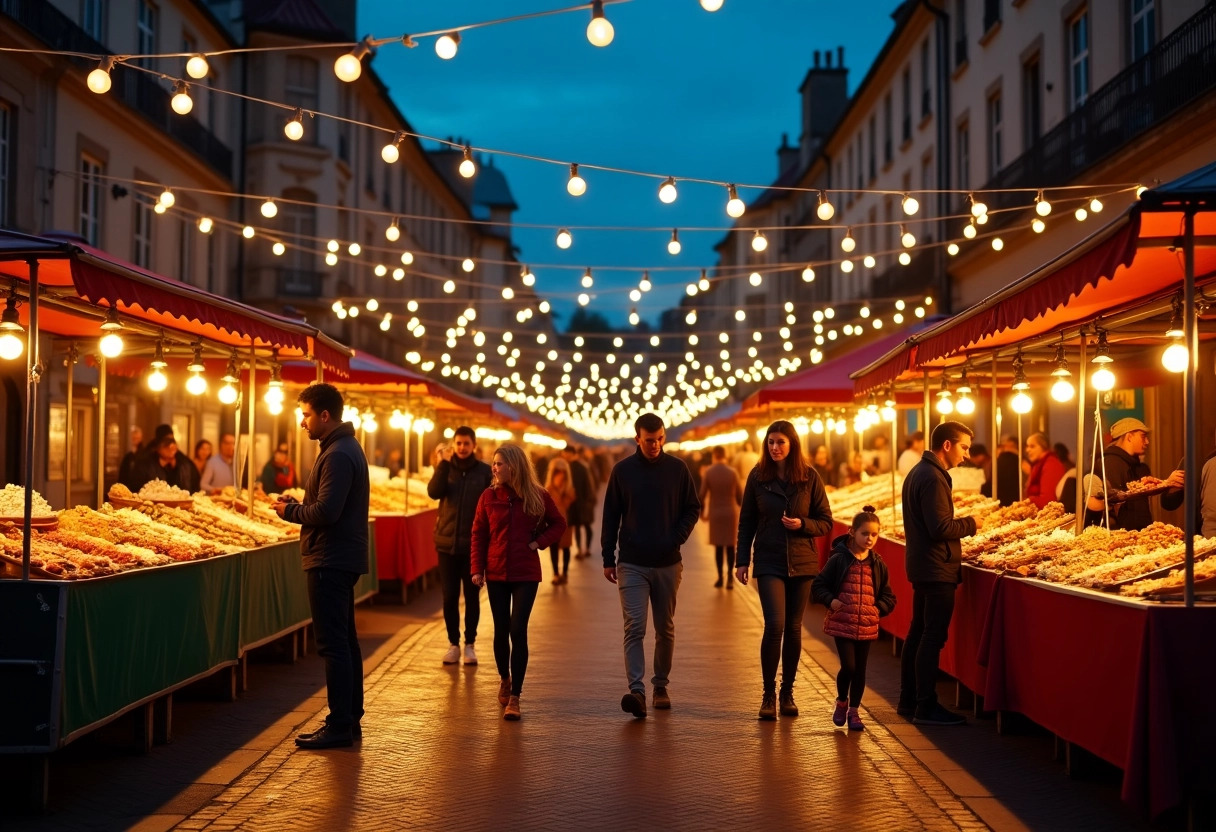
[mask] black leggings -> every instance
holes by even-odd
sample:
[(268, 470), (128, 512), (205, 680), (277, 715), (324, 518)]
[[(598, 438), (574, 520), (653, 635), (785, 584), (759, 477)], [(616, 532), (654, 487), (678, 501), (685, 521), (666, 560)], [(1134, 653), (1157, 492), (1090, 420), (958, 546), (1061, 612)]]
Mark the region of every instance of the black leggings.
[(590, 524), (573, 525), (573, 540), (576, 550), (590, 554), (592, 542), (592, 528)]
[(550, 548), (550, 554), (553, 571), (555, 575), (559, 574), (558, 567), (559, 559), (558, 561), (559, 547), (562, 554), (562, 574), (568, 573), (569, 564), (571, 559), (571, 551), (570, 547), (560, 547), (555, 545)]
[(782, 689), (792, 689), (801, 655), (801, 642), (802, 620), (808, 600), (813, 577), (790, 577), (765, 575), (756, 577), (764, 618), (764, 631), (761, 646), (761, 659), (763, 683), (766, 693), (775, 690), (775, 679), (779, 658), (782, 670)]
[(735, 550), (734, 546), (715, 546), (715, 559), (717, 571), (717, 578), (722, 579), (724, 565), (728, 579), (733, 579), (733, 573)]
[(836, 637), (835, 641), (841, 664), (841, 668), (837, 676), (838, 701), (844, 701), (847, 697), (850, 707), (855, 708), (859, 706), (865, 686), (866, 669), (869, 650), (873, 642)]
[(512, 684), (512, 695), (520, 695), (529, 657), (527, 635), (528, 623), (538, 589), (538, 582), (531, 581), (521, 582), (490, 581), (486, 584), (494, 626), (494, 654), (498, 672), (501, 678), (510, 677)]

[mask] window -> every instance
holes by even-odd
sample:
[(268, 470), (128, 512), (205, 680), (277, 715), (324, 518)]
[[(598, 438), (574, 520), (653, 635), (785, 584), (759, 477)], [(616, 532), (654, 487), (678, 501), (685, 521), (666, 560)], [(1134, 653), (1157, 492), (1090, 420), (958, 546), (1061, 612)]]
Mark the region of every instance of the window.
[[(852, 144), (850, 144), (847, 150), (847, 163), (848, 177), (845, 183), (845, 187), (852, 183), (854, 175), (854, 150)], [(854, 196), (850, 192), (847, 198), (850, 204)]]
[(987, 103), (988, 141), (988, 167), (989, 177), (994, 177), (1000, 170), (1003, 164), (1003, 125), (1002, 98), (999, 90), (990, 96)]
[(373, 169), (373, 161), (377, 156), (375, 145), (376, 135), (370, 130), (366, 131), (365, 156), (363, 161), (365, 172), (365, 190), (373, 194), (375, 193), (375, 183)]
[(957, 126), (957, 187), (961, 190), (967, 190), (970, 186), (970, 141), (969, 122), (965, 119)]
[(285, 93), (285, 101), (289, 104), (307, 111), (316, 111), (318, 107), (318, 85), (319, 71), (317, 61), (307, 56), (289, 55), (286, 62)]
[(105, 43), (106, 37), (106, 20), (108, 9), (108, 0), (81, 0), (81, 28), (94, 40), (100, 43)]
[(883, 141), (884, 147), (883, 159), (885, 164), (889, 164), (893, 158), (893, 125), (892, 98), (890, 93), (888, 92), (883, 101), (884, 133)]
[(93, 246), (99, 246), (99, 231), (102, 184), (100, 178), (103, 173), (102, 163), (84, 153), (81, 157), (80, 169), (81, 173), (80, 190), (81, 197), (79, 219), (79, 234)]
[(283, 204), (279, 212), (280, 227), (289, 245), (287, 254), (279, 260), (283, 262), (283, 276), (280, 281), (280, 289), (284, 294), (307, 295), (314, 290), (315, 254), (307, 249), (310, 240), (316, 236), (316, 207), (312, 204), (317, 196), (310, 191), (298, 189), (288, 189), (283, 192), (283, 199), (298, 201)]
[(154, 214), (153, 209), (153, 198), (145, 195), (137, 193), (133, 201), (134, 211), (132, 260), (135, 264), (144, 268), (150, 268), (151, 260), (152, 226)]
[(1155, 0), (1131, 0), (1130, 8), (1131, 14), (1131, 61), (1137, 61), (1144, 57), (1156, 42), (1155, 21)]
[(863, 134), (859, 131), (857, 138), (857, 185), (858, 191), (865, 187), (864, 176)]
[(927, 37), (921, 44), (921, 115), (922, 119), (930, 116), (932, 102), (930, 88), (931, 90), (930, 49), (929, 41)]
[[(337, 154), (339, 159), (349, 164), (350, 160), (350, 122), (345, 120), (338, 123), (338, 141)], [(350, 119), (350, 96), (347, 90), (347, 85), (343, 84), (339, 88), (339, 110), (344, 119)]]
[(869, 120), (868, 131), (869, 129), (869, 142), (868, 171), (870, 180), (874, 180), (877, 174), (876, 163), (876, 146), (877, 142), (876, 123), (876, 117), (872, 115)]
[(1001, 22), (1001, 5), (1000, 0), (984, 0), (984, 10), (983, 29), (985, 33)]
[(1029, 150), (1036, 144), (1042, 133), (1042, 89), (1040, 56), (1036, 54), (1023, 64), (1022, 74), (1023, 130), (1023, 151)]
[[(929, 151), (922, 159), (921, 164), (920, 189), (927, 192), (936, 189), (933, 176), (933, 152)], [(919, 200), (921, 203), (920, 210), (922, 216), (930, 216), (931, 208), (931, 198), (927, 194)]]
[(1069, 22), (1068, 31), (1070, 83), (1069, 87), (1070, 110), (1075, 110), (1083, 106), (1088, 97), (1090, 84), (1089, 69), (1089, 47), (1088, 14), (1084, 11)]
[[(157, 34), (158, 11), (157, 7), (147, 0), (140, 0), (137, 11), (137, 49), (140, 54), (152, 54), (157, 52)], [(151, 67), (150, 59), (142, 59), (138, 62), (142, 66)]]
[(15, 127), (12, 106), (0, 100), (0, 227), (12, 226), (12, 200), (14, 192), (14, 151)]
[(901, 141), (906, 142), (911, 139), (911, 77), (910, 68), (906, 67), (903, 72), (901, 81), (902, 97), (902, 126)]
[(966, 5), (966, 0), (956, 0), (954, 17), (955, 23), (955, 44), (954, 65), (956, 69), (967, 62)]

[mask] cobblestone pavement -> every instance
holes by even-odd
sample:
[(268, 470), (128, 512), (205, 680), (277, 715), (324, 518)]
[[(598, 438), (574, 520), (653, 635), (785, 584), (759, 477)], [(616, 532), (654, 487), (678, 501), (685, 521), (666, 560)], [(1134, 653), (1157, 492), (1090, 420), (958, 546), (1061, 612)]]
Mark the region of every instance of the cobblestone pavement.
[(887, 728), (871, 718), (864, 734), (837, 730), (830, 721), (835, 682), (805, 652), (796, 689), (802, 717), (758, 722), (760, 609), (754, 589), (713, 590), (708, 557), (688, 557), (678, 604), (675, 664), (671, 679), (672, 709), (637, 721), (619, 709), (625, 689), (621, 640), (622, 623), (616, 589), (603, 579), (598, 559), (574, 561), (569, 585), (542, 584), (530, 627), (531, 663), (522, 698), (522, 722), (502, 721), (491, 649), (492, 625), (485, 614), (479, 667), (444, 666), (438, 661), (447, 642), (439, 619), (423, 626), (368, 677), (364, 741), (354, 749), (299, 751), (288, 737), (223, 792), (175, 828), (217, 830), (376, 829), (619, 829), (644, 826), (684, 829), (835, 827), (881, 829), (983, 829), (987, 826)]

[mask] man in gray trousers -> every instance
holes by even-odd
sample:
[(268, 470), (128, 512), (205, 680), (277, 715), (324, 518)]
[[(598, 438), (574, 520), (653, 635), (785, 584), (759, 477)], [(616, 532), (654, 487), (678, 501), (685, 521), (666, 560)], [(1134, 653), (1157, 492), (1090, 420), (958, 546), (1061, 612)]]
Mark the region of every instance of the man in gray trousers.
[(653, 664), (653, 706), (658, 710), (672, 707), (667, 690), (674, 648), (674, 614), (682, 570), (680, 547), (688, 538), (700, 514), (700, 505), (690, 472), (682, 460), (663, 453), (666, 426), (656, 414), (645, 413), (635, 421), (636, 453), (614, 465), (607, 485), (602, 520), (602, 549), (605, 579), (618, 585), (624, 621), (624, 652), (629, 691), (622, 699), (621, 708), (639, 719), (648, 715), (643, 677), (645, 670), (644, 642), (648, 606), (653, 610), (655, 637)]

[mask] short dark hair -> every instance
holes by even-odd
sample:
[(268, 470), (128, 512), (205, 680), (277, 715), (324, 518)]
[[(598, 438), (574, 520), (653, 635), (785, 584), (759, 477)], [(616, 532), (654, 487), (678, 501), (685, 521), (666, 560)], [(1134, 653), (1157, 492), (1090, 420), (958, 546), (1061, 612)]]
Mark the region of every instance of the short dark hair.
[(988, 456), (989, 452), (987, 446), (981, 442), (973, 444), (969, 455), (973, 458), (983, 456)]
[(461, 425), (454, 430), (453, 437), (460, 436), (465, 436), (476, 442), (476, 434), (473, 428), (466, 425)]
[(162, 436), (157, 439), (153, 447), (158, 450), (170, 444), (176, 444), (176, 440), (173, 434), (169, 433)]
[(711, 454), (713, 458), (720, 458), (724, 459), (726, 455), (726, 451), (723, 445), (717, 445), (712, 448)]
[(344, 402), (342, 395), (338, 389), (332, 385), (325, 383), (314, 383), (303, 389), (298, 396), (297, 401), (302, 404), (308, 404), (316, 414), (328, 412), (331, 418), (340, 420), (343, 412)]
[(642, 430), (652, 433), (665, 429), (664, 421), (656, 414), (647, 412), (640, 415), (635, 422), (635, 436), (640, 435)]
[(911, 448), (914, 443), (920, 441), (924, 441), (925, 436), (924, 432), (918, 430), (908, 435), (905, 444), (907, 448)]
[(932, 450), (941, 451), (947, 441), (954, 443), (964, 436), (974, 437), (974, 433), (968, 426), (956, 421), (945, 421), (934, 428), (932, 435)]

